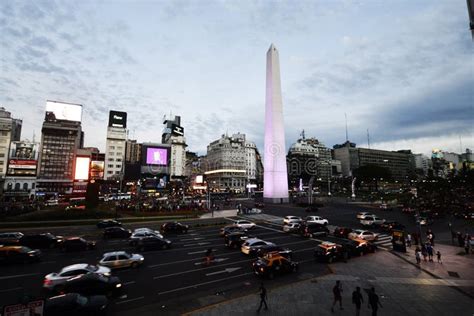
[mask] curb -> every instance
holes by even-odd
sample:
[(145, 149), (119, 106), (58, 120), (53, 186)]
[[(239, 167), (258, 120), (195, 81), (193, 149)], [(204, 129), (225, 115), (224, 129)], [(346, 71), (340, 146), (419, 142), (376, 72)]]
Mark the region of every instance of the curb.
[[(433, 277), (433, 278), (442, 280), (445, 279), (428, 270), (415, 263), (396, 252), (392, 251), (388, 251), (388, 252), (397, 257), (407, 262), (413, 266)], [(454, 289), (468, 297), (472, 299), (474, 299), (474, 295), (471, 294), (465, 291), (460, 287), (456, 286), (452, 285), (454, 286), (448, 286), (453, 289)]]

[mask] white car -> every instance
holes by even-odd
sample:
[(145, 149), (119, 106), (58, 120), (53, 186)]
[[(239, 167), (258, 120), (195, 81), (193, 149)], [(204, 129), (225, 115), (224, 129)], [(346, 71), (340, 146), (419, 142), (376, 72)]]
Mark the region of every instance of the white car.
[(149, 228), (138, 228), (133, 231), (133, 233), (135, 233), (146, 232), (154, 234), (160, 237), (163, 237), (160, 232), (161, 231), (151, 229)]
[(89, 273), (96, 273), (101, 274), (109, 277), (111, 272), (110, 268), (97, 265), (93, 265), (82, 263), (64, 267), (62, 270), (57, 273), (51, 273), (45, 276), (43, 283), (43, 287), (47, 289), (52, 289), (54, 290), (60, 288), (67, 280), (71, 278)]
[(357, 219), (359, 219), (360, 220), (365, 219), (366, 216), (375, 216), (375, 215), (369, 212), (361, 212), (357, 213)]
[(285, 216), (283, 222), (283, 224), (295, 223), (299, 223), (302, 222), (302, 218), (297, 216)]
[(287, 224), (283, 225), (283, 231), (286, 232), (294, 232), (298, 230), (300, 226), (300, 224), (296, 222), (294, 222)]
[(306, 222), (309, 223), (315, 223), (323, 225), (327, 225), (328, 224), (328, 220), (323, 218), (319, 216), (307, 216), (305, 219)]
[(139, 231), (132, 233), (132, 234), (129, 239), (129, 241), (130, 245), (134, 246), (142, 239), (146, 237), (156, 237), (163, 238), (163, 236), (161, 234), (154, 231)]
[(268, 245), (274, 245), (273, 243), (269, 242), (256, 238), (250, 238), (242, 244), (241, 248), (241, 252), (248, 255), (256, 253), (256, 252), (260, 247)]
[(256, 228), (256, 224), (250, 221), (244, 220), (238, 220), (233, 224), (235, 225), (242, 228), (247, 229), (251, 229)]
[(374, 215), (370, 215), (372, 216), (365, 216), (365, 218), (360, 220), (360, 223), (364, 226), (371, 226), (380, 225), (384, 224), (386, 220), (384, 219), (382, 219)]
[(378, 234), (369, 231), (363, 230), (355, 230), (348, 234), (348, 238), (351, 239), (361, 239), (369, 241), (374, 241), (378, 239)]
[(108, 267), (112, 269), (130, 267), (135, 268), (144, 263), (144, 258), (143, 256), (139, 254), (133, 254), (122, 251), (114, 252), (104, 253), (102, 258), (99, 262), (99, 265)]

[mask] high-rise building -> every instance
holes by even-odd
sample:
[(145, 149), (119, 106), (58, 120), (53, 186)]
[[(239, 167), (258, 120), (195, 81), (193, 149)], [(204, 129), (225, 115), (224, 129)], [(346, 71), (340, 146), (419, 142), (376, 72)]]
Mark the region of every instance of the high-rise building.
[(280, 76), (279, 53), (275, 46), (272, 44), (267, 52), (266, 77), (266, 93), (265, 116), (264, 165), (264, 201), (271, 203), (284, 203), (288, 202), (289, 193), (288, 192), (288, 178), (286, 160), (285, 139), (283, 119), (283, 111), (281, 87)]
[(140, 163), (141, 161), (141, 144), (136, 142), (138, 141), (136, 140), (126, 140), (125, 151), (125, 162), (128, 163), (133, 163), (131, 164)]
[(3, 186), (4, 179), (7, 172), (7, 168), (10, 145), (12, 141), (20, 141), (22, 122), (21, 120), (12, 118), (11, 113), (5, 110), (2, 106), (0, 109), (0, 186), (0, 191)]
[(174, 116), (174, 119), (167, 119), (165, 118), (163, 124), (165, 125), (162, 136), (162, 143), (171, 145), (171, 152), (170, 171), (171, 179), (176, 178), (185, 178), (186, 160), (186, 146), (187, 148), (186, 140), (184, 134), (184, 129), (181, 125), (181, 120), (180, 116)]
[(81, 128), (82, 112), (82, 105), (76, 104), (53, 101), (47, 101), (45, 117), (42, 128), (41, 143), (38, 164), (38, 168), (36, 190), (37, 195), (48, 195), (60, 193), (65, 194), (72, 193), (76, 158), (77, 151), (80, 147), (83, 136)]
[(431, 167), (431, 159), (428, 157), (422, 154), (414, 154), (415, 164), (416, 173), (424, 176), (427, 176)]
[(127, 113), (111, 110), (109, 113), (109, 120), (107, 130), (107, 134), (105, 156), (105, 165), (104, 180), (117, 180), (123, 178), (124, 168), (125, 151), (127, 136)]

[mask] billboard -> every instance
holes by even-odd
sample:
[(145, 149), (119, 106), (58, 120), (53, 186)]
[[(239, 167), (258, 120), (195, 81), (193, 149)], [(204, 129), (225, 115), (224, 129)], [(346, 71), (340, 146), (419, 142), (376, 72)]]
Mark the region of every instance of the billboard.
[(103, 179), (104, 177), (104, 171), (105, 163), (104, 161), (100, 161), (92, 160), (90, 164), (90, 179)]
[(111, 110), (110, 112), (109, 110), (109, 121), (108, 125), (109, 127), (113, 127), (126, 128), (127, 120), (127, 113), (125, 112), (123, 112)]
[(167, 166), (168, 164), (168, 148), (158, 147), (147, 147), (146, 150), (146, 164), (151, 165)]
[(17, 141), (19, 142), (12, 142), (10, 148), (10, 159), (36, 160), (37, 160), (38, 156), (37, 157), (38, 151), (38, 145), (37, 143), (33, 143), (21, 141)]
[(82, 105), (69, 103), (65, 103), (56, 101), (52, 101), (48, 100), (46, 103), (46, 112), (53, 112), (57, 120), (64, 120), (81, 122), (82, 118)]
[(171, 131), (172, 135), (177, 136), (184, 136), (184, 128), (178, 125), (174, 124), (172, 124), (172, 126)]
[(89, 178), (90, 157), (76, 157), (75, 171), (74, 180), (88, 180)]
[(35, 176), (37, 168), (38, 148), (38, 143), (24, 142), (16, 141), (18, 142), (11, 142), (9, 158), (8, 162), (7, 175), (12, 176)]

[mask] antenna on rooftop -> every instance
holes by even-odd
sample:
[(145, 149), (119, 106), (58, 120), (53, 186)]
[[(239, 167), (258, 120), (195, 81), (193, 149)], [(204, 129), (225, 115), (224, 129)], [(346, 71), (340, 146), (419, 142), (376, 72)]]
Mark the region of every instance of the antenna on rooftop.
[(348, 131), (347, 118), (347, 114), (345, 113), (344, 112), (345, 116), (345, 127), (346, 139), (346, 143), (348, 140)]
[(464, 153), (463, 152), (462, 140), (461, 135), (459, 135), (460, 149), (460, 154)]
[(369, 129), (367, 129), (367, 135), (368, 149), (370, 149), (370, 138)]

